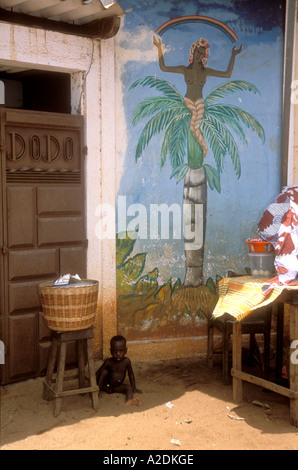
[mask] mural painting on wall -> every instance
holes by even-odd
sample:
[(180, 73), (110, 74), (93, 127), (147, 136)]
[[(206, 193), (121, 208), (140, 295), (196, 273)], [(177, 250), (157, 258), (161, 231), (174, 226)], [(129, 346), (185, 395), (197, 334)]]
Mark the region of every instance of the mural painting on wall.
[[(174, 337), (201, 335), (204, 330), (204, 319), (211, 314), (217, 299), (217, 282), (229, 270), (248, 270), (244, 240), (252, 235), (263, 208), (278, 188), (280, 108), (283, 7), (282, 2), (269, 2), (273, 14), (256, 21), (256, 12), (248, 2), (233, 1), (223, 8), (222, 2), (180, 2), (148, 2), (142, 0), (143, 16), (139, 10), (131, 13), (130, 30), (124, 27), (120, 44), (127, 45), (133, 33), (142, 38), (145, 47), (149, 51), (147, 61), (126, 59), (121, 65), (121, 77), (125, 90), (124, 107), (129, 139), (118, 194), (117, 283), (119, 329), (130, 339)], [(264, 100), (268, 100), (268, 113), (275, 112), (269, 126), (264, 110)], [(277, 55), (266, 56), (269, 47), (279, 51)], [(259, 165), (262, 175), (247, 169)], [(193, 14), (178, 15), (182, 3), (184, 13), (189, 9)], [(156, 11), (162, 11), (165, 21), (160, 25), (160, 16)], [(270, 75), (272, 67), (277, 67), (274, 80)], [(143, 26), (145, 5), (148, 22)], [(268, 79), (264, 88), (264, 70)], [(204, 5), (205, 15), (198, 14)], [(206, 15), (210, 3), (210, 16)], [(127, 216), (134, 218), (127, 223)], [(254, 56), (249, 56), (254, 47)], [(211, 61), (213, 49), (215, 57)]]

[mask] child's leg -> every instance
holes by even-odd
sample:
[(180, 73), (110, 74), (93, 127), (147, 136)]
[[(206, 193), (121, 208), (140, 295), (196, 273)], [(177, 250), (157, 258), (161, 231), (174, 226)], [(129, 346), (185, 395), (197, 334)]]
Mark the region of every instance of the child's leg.
[(99, 374), (99, 370), (97, 371), (96, 376), (96, 381), (98, 386), (100, 390), (103, 390), (109, 393), (110, 393), (110, 388), (107, 386), (108, 382), (108, 371), (107, 369), (103, 369)]
[(131, 385), (126, 384), (122, 384), (118, 386), (112, 388), (112, 392), (115, 393), (120, 393), (125, 394), (126, 398), (126, 404), (129, 405), (139, 405), (139, 399), (133, 397), (133, 390), (131, 386)]

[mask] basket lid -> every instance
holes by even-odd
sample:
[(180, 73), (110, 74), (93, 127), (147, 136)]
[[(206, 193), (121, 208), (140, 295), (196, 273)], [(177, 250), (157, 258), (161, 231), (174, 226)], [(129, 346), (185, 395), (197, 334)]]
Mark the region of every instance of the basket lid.
[(44, 287), (51, 287), (55, 288), (59, 287), (59, 288), (63, 287), (67, 288), (68, 287), (76, 287), (89, 286), (99, 283), (97, 282), (99, 281), (86, 279), (87, 280), (76, 280), (75, 282), (59, 283), (55, 283), (55, 281), (51, 281), (45, 282), (39, 285), (39, 286)]

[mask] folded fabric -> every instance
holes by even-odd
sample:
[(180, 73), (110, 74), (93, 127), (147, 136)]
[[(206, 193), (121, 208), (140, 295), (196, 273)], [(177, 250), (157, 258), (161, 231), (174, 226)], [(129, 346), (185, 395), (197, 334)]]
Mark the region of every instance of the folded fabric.
[(262, 287), (266, 293), (273, 285), (291, 285), (296, 284), (298, 273), (298, 185), (284, 187), (282, 191), (267, 208), (262, 217), (258, 225), (258, 232), (263, 239), (272, 243), (274, 247), (276, 256), (275, 259), (275, 265), (277, 277), (270, 280)]
[(253, 311), (259, 308), (269, 304), (275, 300), (283, 291), (284, 287), (282, 286), (277, 286), (271, 289), (269, 294), (265, 294), (262, 289), (264, 283), (264, 279), (258, 279), (247, 276), (232, 278), (225, 278), (219, 281), (219, 299), (212, 315), (213, 319), (218, 318), (225, 314), (229, 314), (231, 321), (240, 321)]

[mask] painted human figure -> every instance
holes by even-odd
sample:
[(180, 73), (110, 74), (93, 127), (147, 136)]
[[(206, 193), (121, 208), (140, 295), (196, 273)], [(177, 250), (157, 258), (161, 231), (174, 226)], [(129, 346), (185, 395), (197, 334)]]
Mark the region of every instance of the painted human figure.
[(162, 41), (153, 36), (153, 44), (157, 47), (158, 51), (159, 65), (161, 70), (165, 72), (178, 73), (183, 74), (187, 88), (184, 100), (185, 105), (192, 113), (192, 117), (190, 127), (192, 133), (203, 149), (203, 156), (205, 159), (208, 149), (207, 144), (202, 135), (200, 129), (200, 123), (204, 113), (203, 88), (209, 76), (228, 78), (231, 76), (234, 66), (235, 58), (242, 50), (242, 45), (238, 47), (233, 47), (229, 63), (227, 69), (224, 71), (213, 69), (206, 66), (208, 56), (209, 56), (210, 47), (206, 39), (202, 38), (198, 41), (192, 44), (190, 49), (189, 62), (188, 66), (183, 65), (169, 66), (165, 64)]
[[(133, 393), (142, 393), (142, 391), (136, 388), (134, 375), (130, 359), (126, 355), (127, 351), (126, 340), (123, 336), (117, 335), (112, 338), (110, 342), (110, 351), (112, 355), (110, 358), (106, 359), (100, 368), (96, 371), (96, 378), (99, 389), (109, 393), (121, 393), (126, 395), (126, 405), (139, 405), (139, 399), (133, 397)], [(130, 384), (123, 383), (127, 372)]]

